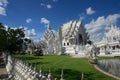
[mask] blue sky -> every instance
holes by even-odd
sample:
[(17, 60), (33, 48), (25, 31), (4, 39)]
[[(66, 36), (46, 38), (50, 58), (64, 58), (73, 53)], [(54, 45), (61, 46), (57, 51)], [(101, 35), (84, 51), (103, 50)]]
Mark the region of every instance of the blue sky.
[(120, 26), (120, 0), (0, 0), (0, 23), (1, 21), (4, 25), (9, 26), (14, 28), (19, 27), (25, 27), (26, 31), (26, 36), (34, 38), (36, 40), (40, 39), (42, 36), (46, 28), (46, 25), (49, 23), (54, 30), (57, 31), (59, 27), (63, 25), (65, 23), (71, 20), (78, 20), (82, 19), (83, 20), (83, 24), (91, 36), (91, 39), (95, 41), (97, 41), (101, 40), (104, 35), (104, 31), (109, 28), (111, 24), (116, 24), (119, 28)]

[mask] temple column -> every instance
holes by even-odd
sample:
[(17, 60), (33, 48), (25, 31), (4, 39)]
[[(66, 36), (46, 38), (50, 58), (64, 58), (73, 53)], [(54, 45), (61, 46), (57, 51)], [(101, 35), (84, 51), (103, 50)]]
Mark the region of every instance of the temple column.
[(60, 47), (59, 52), (60, 55), (64, 54), (63, 50), (62, 41), (62, 31), (60, 26), (59, 31), (59, 41), (60, 45), (59, 43)]

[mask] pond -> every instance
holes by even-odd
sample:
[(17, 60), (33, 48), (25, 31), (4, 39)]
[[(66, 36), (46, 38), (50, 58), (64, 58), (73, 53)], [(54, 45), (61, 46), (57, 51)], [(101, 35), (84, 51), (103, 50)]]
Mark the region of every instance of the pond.
[(98, 67), (105, 71), (118, 77), (120, 77), (120, 59), (109, 59), (105, 60), (99, 60), (98, 63)]

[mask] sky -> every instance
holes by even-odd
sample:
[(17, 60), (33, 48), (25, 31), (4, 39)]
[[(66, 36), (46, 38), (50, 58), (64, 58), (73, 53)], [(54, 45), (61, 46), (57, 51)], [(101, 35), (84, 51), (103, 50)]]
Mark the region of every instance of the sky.
[(108, 30), (109, 29), (111, 24), (113, 24), (117, 26), (118, 27), (120, 27), (120, 0), (0, 0), (0, 22), (4, 24), (7, 28), (8, 26), (14, 28), (24, 27), (26, 31), (25, 30), (26, 37), (30, 37), (35, 40), (38, 40), (42, 38), (45, 31), (47, 27), (47, 24), (50, 23), (52, 29), (53, 29), (58, 32), (58, 28), (62, 26), (63, 24), (68, 22), (71, 20), (82, 20), (82, 23), (83, 25), (86, 29), (90, 36), (90, 39), (93, 41), (101, 41), (104, 36), (104, 32)]

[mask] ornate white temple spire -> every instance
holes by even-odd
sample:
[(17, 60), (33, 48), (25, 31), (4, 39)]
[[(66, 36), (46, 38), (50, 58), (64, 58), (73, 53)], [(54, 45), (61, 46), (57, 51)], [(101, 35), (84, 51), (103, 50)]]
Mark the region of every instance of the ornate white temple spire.
[(51, 30), (50, 23), (48, 23), (48, 25), (47, 29), (50, 30)]
[(77, 22), (77, 26), (83, 25), (82, 24), (82, 20), (80, 20)]
[(115, 24), (111, 24), (111, 29), (115, 29)]

